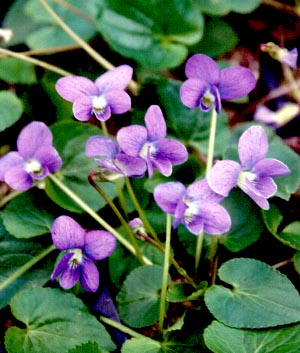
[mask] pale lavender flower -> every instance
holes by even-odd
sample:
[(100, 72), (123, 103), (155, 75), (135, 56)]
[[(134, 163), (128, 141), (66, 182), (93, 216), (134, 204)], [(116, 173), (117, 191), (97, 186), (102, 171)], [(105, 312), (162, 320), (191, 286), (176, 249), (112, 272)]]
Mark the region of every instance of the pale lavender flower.
[(111, 114), (121, 114), (131, 110), (131, 100), (129, 95), (124, 91), (131, 80), (133, 71), (131, 67), (127, 65), (121, 65), (105, 73), (97, 78), (94, 82), (87, 78), (79, 76), (72, 76), (60, 78), (56, 84), (56, 90), (64, 99), (73, 103), (73, 113), (76, 119), (83, 121), (88, 121), (95, 113), (96, 118), (102, 121), (105, 121), (110, 118)]
[(173, 227), (176, 228), (180, 222), (186, 226), (186, 227), (192, 234), (197, 235), (203, 231), (209, 234), (213, 234), (217, 235), (226, 233), (231, 228), (231, 220), (229, 215), (225, 208), (218, 203), (224, 198), (212, 191), (209, 187), (206, 178), (193, 183), (186, 189), (182, 183), (178, 182), (170, 182), (159, 184), (154, 191), (154, 198), (159, 207), (165, 212), (174, 216), (174, 220)]
[(225, 160), (217, 162), (208, 174), (208, 182), (213, 191), (223, 196), (228, 196), (232, 188), (236, 186), (240, 187), (257, 205), (266, 210), (270, 208), (267, 199), (276, 194), (277, 186), (272, 178), (285, 175), (290, 172), (289, 168), (279, 160), (271, 158), (265, 158), (268, 151), (268, 142), (266, 134), (263, 128), (259, 126), (252, 126), (245, 131), (240, 137), (238, 145), (238, 152), (241, 163), (230, 160)]
[(17, 139), (17, 147), (18, 151), (9, 152), (0, 159), (0, 180), (5, 182), (13, 189), (21, 191), (25, 191), (32, 187), (35, 181), (39, 181), (47, 177), (48, 174), (56, 171), (61, 168), (62, 161), (56, 150), (52, 144), (52, 134), (49, 128), (42, 122), (32, 122), (23, 128)]
[(65, 289), (71, 289), (79, 280), (84, 290), (94, 292), (99, 288), (99, 273), (97, 268), (93, 261), (102, 260), (110, 256), (114, 251), (116, 247), (116, 239), (111, 233), (101, 230), (96, 230), (86, 231), (74, 220), (70, 217), (66, 216), (59, 216), (54, 222), (52, 228), (52, 239), (56, 248), (66, 252), (56, 266), (51, 276), (51, 280), (55, 280), (60, 275), (60, 285)]
[(110, 180), (114, 180), (118, 178), (126, 176), (131, 177), (139, 177), (143, 176), (147, 168), (145, 161), (139, 157), (130, 156), (120, 151), (120, 149), (116, 142), (110, 138), (103, 136), (94, 136), (88, 139), (86, 144), (86, 148), (85, 152), (87, 157), (97, 157), (93, 159), (99, 164), (100, 173), (104, 179)]
[(188, 156), (187, 150), (183, 144), (173, 139), (166, 138), (167, 132), (167, 128), (161, 109), (156, 105), (150, 106), (145, 115), (145, 127), (138, 125), (133, 125), (121, 128), (117, 134), (117, 139), (121, 149), (123, 151), (130, 156), (142, 158), (147, 164), (148, 172), (150, 179), (153, 175), (153, 169), (156, 169), (165, 176), (170, 176), (172, 172), (172, 166), (180, 164), (186, 161)]
[(180, 97), (184, 105), (190, 108), (194, 108), (199, 107), (202, 111), (206, 112), (214, 108), (218, 114), (221, 109), (221, 100), (230, 100), (242, 97), (252, 91), (256, 84), (256, 80), (251, 70), (241, 66), (232, 67), (220, 70), (217, 63), (209, 57), (203, 54), (195, 54), (186, 62), (185, 72), (188, 80), (183, 83), (180, 89)]
[(272, 42), (268, 42), (268, 43), (263, 44), (262, 43), (260, 47), (262, 51), (267, 53), (274, 59), (280, 62), (285, 64), (294, 69), (297, 67), (298, 52), (297, 48), (293, 48), (292, 50), (288, 50), (287, 48), (282, 48)]

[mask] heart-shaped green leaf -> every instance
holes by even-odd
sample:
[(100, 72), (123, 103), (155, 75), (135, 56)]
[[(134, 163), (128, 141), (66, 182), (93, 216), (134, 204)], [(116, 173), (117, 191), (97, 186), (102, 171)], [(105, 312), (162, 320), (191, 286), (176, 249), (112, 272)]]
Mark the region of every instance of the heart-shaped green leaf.
[(218, 274), (222, 281), (233, 287), (230, 289), (220, 285), (214, 285), (207, 290), (205, 294), (205, 302), (208, 308), (218, 320), (230, 326), (240, 328), (262, 328), (293, 323), (300, 321), (300, 295), (288, 278), (270, 266), (262, 262), (253, 259), (241, 258), (237, 258), (224, 263), (219, 270)]
[(13, 93), (9, 91), (0, 91), (0, 132), (4, 131), (15, 123), (20, 119), (23, 111), (23, 105), (21, 100)]

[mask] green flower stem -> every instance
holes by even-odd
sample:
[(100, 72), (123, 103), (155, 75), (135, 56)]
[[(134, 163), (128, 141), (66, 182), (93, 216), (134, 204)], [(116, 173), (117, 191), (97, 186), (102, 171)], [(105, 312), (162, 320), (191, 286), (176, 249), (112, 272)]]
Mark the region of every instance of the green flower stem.
[(210, 272), (209, 274), (211, 278), (211, 283), (214, 284), (216, 279), (216, 274), (218, 258), (217, 256), (218, 240), (218, 236), (214, 235), (212, 235), (210, 239), (211, 239), (210, 246)]
[(133, 337), (136, 338), (145, 338), (145, 336), (118, 322), (110, 319), (106, 317), (100, 315), (99, 320), (106, 324), (110, 325), (111, 327), (115, 328), (124, 333), (128, 334)]
[[(197, 288), (197, 284), (194, 281), (187, 273), (178, 263), (174, 258), (174, 257), (170, 255), (169, 257), (170, 259), (170, 263), (176, 268), (177, 272), (181, 275), (191, 284), (196, 288)], [(147, 241), (149, 242), (157, 248), (164, 254), (165, 254), (165, 248), (150, 237), (146, 234), (144, 232), (138, 231), (137, 234), (138, 235), (145, 241)]]
[(51, 64), (45, 62), (28, 56), (21, 53), (18, 53), (7, 49), (1, 48), (0, 49), (0, 54), (4, 54), (4, 55), (12, 57), (28, 62), (45, 69), (56, 73), (62, 76), (69, 76), (73, 74), (71, 73)]
[[(48, 176), (50, 180), (51, 180), (67, 195), (80, 207), (102, 226), (104, 228), (115, 236), (118, 241), (132, 253), (137, 256), (136, 252), (134, 248), (127, 240), (123, 238), (121, 234), (119, 233), (104, 220), (78, 196), (55, 176), (53, 174), (49, 174)], [(147, 257), (143, 256), (143, 262), (148, 265), (152, 265), (152, 261), (150, 261)]]
[(167, 291), (168, 283), (169, 265), (170, 259), (171, 237), (171, 227), (172, 223), (171, 216), (170, 214), (167, 214), (166, 227), (166, 233), (165, 250), (164, 263), (163, 270), (162, 283), (161, 296), (160, 307), (159, 322), (158, 326), (161, 333), (163, 332), (164, 320), (165, 315), (166, 311), (166, 303)]
[(115, 213), (122, 225), (126, 231), (130, 239), (131, 243), (135, 250), (136, 255), (141, 264), (145, 264), (143, 258), (142, 254), (139, 248), (138, 244), (134, 235), (127, 221), (125, 220), (120, 212), (113, 202), (107, 195), (102, 188), (100, 188), (98, 184), (94, 181), (93, 175), (93, 171), (89, 173), (88, 177), (88, 181), (103, 198)]
[[(104, 68), (108, 70), (113, 69), (115, 65), (113, 65), (96, 51), (87, 43), (70, 28), (56, 13), (47, 3), (45, 0), (39, 0), (41, 4), (50, 15), (63, 30), (83, 49), (97, 62)], [(128, 86), (133, 93), (137, 95), (138, 88), (138, 84), (132, 80)]]
[(3, 197), (0, 201), (0, 208), (7, 204), (10, 201), (23, 193), (23, 192), (15, 190), (12, 191), (7, 195)]
[(51, 245), (22, 266), (8, 277), (8, 278), (1, 283), (0, 284), (0, 292), (3, 290), (11, 284), (20, 277), (37, 263), (44, 258), (54, 250), (56, 249), (54, 245)]
[(214, 150), (215, 140), (216, 131), (217, 123), (217, 113), (215, 109), (212, 110), (211, 122), (208, 147), (208, 152), (206, 168), (206, 176), (207, 176), (213, 165)]
[(143, 223), (145, 228), (148, 230), (151, 235), (156, 241), (157, 243), (161, 243), (160, 242), (156, 233), (148, 221), (135, 195), (129, 180), (128, 178), (125, 178), (125, 184), (127, 188), (130, 198), (135, 208), (139, 215), (139, 216)]
[(197, 275), (198, 270), (201, 256), (203, 245), (204, 236), (204, 232), (203, 231), (199, 234), (198, 234), (196, 246), (195, 257), (195, 274)]
[(104, 135), (104, 136), (109, 137), (109, 134), (105, 121), (100, 121), (102, 130)]

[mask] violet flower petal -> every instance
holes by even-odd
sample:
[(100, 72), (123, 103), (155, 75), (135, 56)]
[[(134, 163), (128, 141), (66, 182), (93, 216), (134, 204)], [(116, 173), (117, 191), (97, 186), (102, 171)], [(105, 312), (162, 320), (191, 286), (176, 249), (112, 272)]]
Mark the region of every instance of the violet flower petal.
[(53, 146), (42, 146), (42, 147), (38, 149), (34, 156), (42, 165), (45, 169), (45, 166), (49, 172), (52, 173), (56, 171), (61, 168), (62, 164), (62, 160), (57, 151)]
[(216, 163), (212, 168), (208, 174), (207, 179), (209, 185), (214, 192), (223, 196), (228, 196), (231, 190), (236, 186), (241, 168), (241, 167), (237, 162), (229, 160), (224, 160)]
[(86, 121), (90, 120), (93, 114), (92, 98), (90, 96), (86, 96), (80, 95), (75, 98), (73, 105), (73, 113), (75, 118), (80, 121)]
[(124, 91), (118, 90), (113, 90), (111, 91), (110, 91), (105, 94), (105, 98), (111, 110), (111, 113), (116, 114), (121, 114), (126, 112), (130, 110), (131, 108), (131, 99), (129, 95)]
[(57, 91), (61, 97), (68, 101), (73, 102), (80, 96), (85, 96), (83, 95), (92, 96), (97, 96), (99, 93), (98, 89), (94, 82), (87, 78), (79, 76), (70, 76), (64, 77), (59, 79), (56, 84), (55, 87)]
[(33, 180), (29, 174), (25, 171), (24, 166), (25, 165), (18, 165), (18, 166), (11, 168), (7, 171), (5, 175), (4, 180), (10, 187), (16, 190), (22, 191), (26, 191), (31, 188), (33, 184)]
[(186, 227), (189, 231), (191, 233), (195, 235), (199, 235), (204, 229), (204, 221), (202, 217), (197, 215), (196, 215), (188, 222), (183, 222)]
[(157, 150), (156, 157), (161, 158), (168, 159), (172, 164), (173, 165), (177, 165), (183, 163), (187, 160), (188, 156), (188, 153), (186, 148), (181, 142), (171, 139), (162, 139), (155, 142), (155, 148), (157, 148)]
[(12, 151), (14, 152), (8, 152), (7, 154), (0, 158), (0, 180), (3, 181), (4, 181), (5, 175), (9, 169), (14, 168), (12, 167), (22, 166), (24, 165), (24, 161), (23, 159), (18, 152)]
[(246, 95), (253, 90), (256, 85), (256, 80), (251, 70), (241, 66), (236, 66), (221, 70), (220, 75), (220, 80), (218, 88), (220, 93), (221, 99), (229, 100), (242, 97)]
[(203, 202), (202, 200), (200, 207), (200, 214), (203, 220), (204, 224), (204, 232), (217, 235), (227, 233), (231, 227), (231, 219), (226, 209), (222, 206), (217, 203), (207, 201)]
[(238, 146), (238, 150), (239, 156), (243, 169), (251, 169), (259, 160), (264, 159), (268, 151), (268, 141), (267, 136), (264, 130), (261, 126), (252, 126), (245, 131), (241, 136), (239, 140)]
[(186, 191), (185, 187), (182, 183), (178, 182), (166, 182), (168, 183), (163, 183), (156, 186), (153, 193), (155, 201), (160, 208), (165, 212), (174, 215), (178, 204), (182, 199)]
[(123, 153), (119, 153), (115, 158), (114, 162), (115, 164), (125, 176), (140, 177), (144, 175), (147, 169), (147, 166), (144, 160), (138, 157), (135, 157), (129, 156)]
[(186, 197), (190, 200), (209, 200), (213, 202), (220, 202), (223, 198), (224, 197), (216, 193), (212, 190), (208, 184), (207, 179), (203, 179), (198, 181), (197, 181), (188, 186), (186, 193)]
[(72, 288), (78, 282), (80, 278), (80, 271), (81, 266), (72, 267), (68, 266), (64, 271), (62, 271), (59, 283), (60, 283), (61, 287), (62, 287), (67, 290)]
[(149, 164), (148, 166), (149, 178), (152, 178), (153, 174), (152, 168), (154, 168), (158, 170), (161, 174), (167, 177), (171, 175), (172, 173), (172, 164), (169, 159), (167, 159), (159, 155), (154, 159), (151, 159), (150, 161), (150, 165), (152, 162), (152, 165), (149, 171)]
[(187, 80), (181, 85), (180, 90), (180, 97), (183, 104), (189, 108), (195, 108), (200, 106), (200, 101), (202, 96), (207, 88), (207, 84), (205, 81), (191, 78)]
[(124, 90), (128, 85), (132, 78), (133, 70), (130, 66), (126, 65), (121, 65), (117, 67), (108, 71), (100, 76), (96, 79), (95, 84), (98, 88), (99, 92), (104, 93), (109, 91), (110, 90)]
[(74, 220), (68, 216), (59, 216), (54, 222), (52, 226), (52, 239), (54, 244), (57, 249), (63, 250), (67, 250), (77, 248), (83, 248), (85, 241), (85, 230)]
[(289, 173), (290, 173), (290, 169), (282, 162), (276, 159), (268, 158), (267, 158), (257, 162), (252, 169), (252, 172), (261, 176), (277, 177), (285, 175)]
[(175, 210), (173, 225), (173, 228), (176, 229), (180, 222), (181, 223), (185, 224), (185, 213), (188, 207), (183, 201), (185, 197), (184, 198), (185, 193), (179, 202)]
[(261, 195), (252, 183), (246, 179), (243, 185), (238, 186), (258, 205), (258, 206), (265, 210), (268, 210), (269, 208), (269, 203), (265, 197)]
[(52, 134), (50, 130), (47, 125), (42, 122), (32, 122), (22, 129), (22, 130), (18, 137), (17, 142), (17, 147), (20, 155), (26, 160), (34, 156), (36, 151), (43, 146), (52, 146)]
[(93, 112), (96, 118), (100, 121), (107, 121), (111, 116), (111, 108), (108, 104), (103, 110), (104, 111), (99, 112), (94, 109)]
[(53, 271), (50, 278), (52, 281), (56, 279), (62, 272), (66, 270), (69, 266), (68, 264), (70, 259), (72, 258), (73, 254), (74, 253), (68, 252), (70, 253), (66, 253), (60, 260)]
[(87, 258), (84, 258), (84, 261), (81, 267), (80, 280), (80, 282), (83, 288), (87, 291), (92, 292), (96, 292), (99, 286), (99, 282), (100, 282), (99, 278), (99, 274), (98, 270), (96, 266), (92, 261)]
[(87, 157), (91, 157), (102, 156), (111, 159), (118, 153), (118, 147), (116, 142), (110, 138), (105, 136), (91, 136), (86, 143), (85, 149), (85, 153)]
[(119, 130), (117, 134), (117, 140), (122, 151), (131, 156), (137, 157), (139, 154), (144, 144), (147, 140), (147, 131), (145, 127), (137, 125), (133, 125), (125, 127), (124, 127)]
[[(253, 189), (257, 190), (257, 193), (266, 198), (268, 198), (276, 194), (277, 189), (277, 185), (276, 184), (271, 177), (258, 177), (260, 178), (256, 178), (253, 184), (254, 188)], [(247, 185), (249, 185), (248, 182)]]
[(105, 258), (110, 256), (114, 251), (116, 247), (116, 240), (114, 236), (110, 233), (106, 231), (98, 230), (94, 230), (86, 233), (85, 237), (85, 241), (84, 252), (91, 260), (101, 260)]
[(159, 106), (155, 105), (151, 105), (148, 109), (145, 115), (145, 123), (148, 134), (148, 140), (153, 141), (160, 139), (162, 139), (166, 136), (167, 132), (167, 129), (164, 117), (163, 116), (162, 112)]
[(208, 56), (201, 54), (196, 54), (191, 57), (188, 60), (185, 67), (185, 73), (188, 78), (197, 78), (208, 83), (212, 85), (217, 85), (219, 82), (219, 75), (220, 71), (218, 66), (216, 62)]

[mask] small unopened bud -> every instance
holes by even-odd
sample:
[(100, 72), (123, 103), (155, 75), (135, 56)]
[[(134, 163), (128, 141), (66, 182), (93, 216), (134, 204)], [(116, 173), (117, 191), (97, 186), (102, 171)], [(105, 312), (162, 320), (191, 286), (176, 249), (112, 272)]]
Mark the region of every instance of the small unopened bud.
[(140, 236), (141, 239), (144, 240), (143, 237), (144, 235), (146, 238), (147, 234), (142, 221), (140, 218), (135, 218), (130, 221), (129, 220), (129, 225), (134, 233), (139, 236)]
[(297, 63), (298, 53), (297, 48), (295, 48), (289, 51), (289, 50), (285, 48), (281, 48), (273, 42), (268, 42), (270, 43), (261, 44), (260, 49), (261, 47), (261, 51), (268, 53), (272, 58), (278, 61), (287, 65), (292, 68), (296, 68), (297, 67)]

